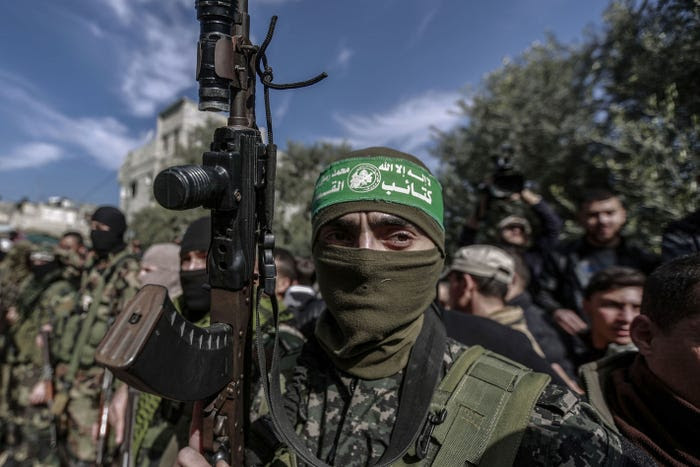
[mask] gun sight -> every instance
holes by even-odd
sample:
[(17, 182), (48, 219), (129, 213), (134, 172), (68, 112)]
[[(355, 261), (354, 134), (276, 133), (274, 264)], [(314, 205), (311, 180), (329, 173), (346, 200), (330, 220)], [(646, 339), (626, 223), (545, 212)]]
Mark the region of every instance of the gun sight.
[(232, 71), (232, 63), (228, 63), (226, 58), (230, 56), (230, 49), (232, 45), (232, 34), (235, 15), (235, 6), (232, 0), (200, 0), (196, 1), (197, 17), (200, 23), (200, 33), (198, 47), (197, 78), (199, 85), (199, 110), (222, 111), (228, 112), (230, 108)]

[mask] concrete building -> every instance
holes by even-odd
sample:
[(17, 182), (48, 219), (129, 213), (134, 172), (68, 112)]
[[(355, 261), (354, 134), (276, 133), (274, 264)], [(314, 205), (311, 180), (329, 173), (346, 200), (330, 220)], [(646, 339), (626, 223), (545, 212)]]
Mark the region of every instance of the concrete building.
[(152, 191), (153, 180), (160, 171), (172, 165), (183, 162), (177, 160), (177, 153), (178, 147), (186, 147), (190, 144), (189, 140), (194, 130), (200, 126), (207, 125), (209, 120), (213, 120), (216, 126), (224, 126), (227, 119), (225, 115), (216, 113), (199, 111), (196, 103), (186, 98), (181, 98), (160, 113), (157, 118), (154, 136), (143, 146), (130, 151), (119, 171), (118, 178), (120, 186), (120, 207), (127, 217), (127, 221), (131, 221), (135, 213), (142, 209), (156, 204)]
[(17, 203), (0, 203), (0, 226), (4, 226), (6, 230), (16, 230), (28, 234), (35, 234), (46, 235), (57, 238), (67, 231), (77, 231), (87, 236), (89, 232), (89, 217), (97, 206), (89, 204), (78, 205), (68, 199), (59, 197), (51, 197), (45, 202), (34, 203), (26, 201)]

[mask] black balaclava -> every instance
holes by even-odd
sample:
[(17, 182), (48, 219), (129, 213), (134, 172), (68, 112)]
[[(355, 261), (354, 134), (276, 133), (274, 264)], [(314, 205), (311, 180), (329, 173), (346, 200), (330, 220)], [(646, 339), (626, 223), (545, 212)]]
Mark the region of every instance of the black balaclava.
[[(180, 280), (186, 311), (186, 316), (192, 321), (197, 321), (203, 317), (210, 309), (210, 291), (208, 286), (209, 278), (206, 269), (190, 271), (184, 271), (180, 269)], [(196, 220), (189, 225), (182, 239), (180, 252), (181, 258), (186, 257), (190, 251), (203, 251), (208, 252), (211, 239), (211, 222), (210, 217), (206, 216)]]
[(126, 221), (122, 212), (117, 208), (110, 206), (100, 206), (93, 214), (91, 219), (111, 227), (108, 231), (95, 230), (91, 230), (90, 235), (93, 248), (99, 256), (103, 257), (122, 250), (126, 246), (123, 238), (126, 230)]

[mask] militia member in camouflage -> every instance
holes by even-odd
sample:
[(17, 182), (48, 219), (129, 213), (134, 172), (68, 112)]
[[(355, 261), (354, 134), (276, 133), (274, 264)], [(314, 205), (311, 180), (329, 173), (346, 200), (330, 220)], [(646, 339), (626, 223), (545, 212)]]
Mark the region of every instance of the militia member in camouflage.
[[(187, 444), (192, 404), (163, 399), (155, 395), (143, 393), (139, 395), (131, 444), (131, 452), (138, 466), (169, 466), (173, 464), (178, 450)], [(189, 225), (183, 237), (175, 260), (176, 269), (173, 276), (177, 279), (176, 293), (172, 293), (175, 287), (169, 287), (169, 296), (178, 311), (190, 321), (199, 326), (209, 325), (209, 304), (208, 275), (206, 269), (206, 259), (210, 241), (210, 218), (206, 216), (196, 220)]]
[[(300, 457), (316, 456), (331, 465), (359, 466), (379, 464), (460, 465), (484, 464), (499, 465), (616, 465), (625, 458), (625, 442), (599, 423), (594, 411), (566, 389), (545, 385), (549, 379), (478, 347), (467, 348), (445, 337), (444, 327), (436, 316), (433, 302), (444, 261), (443, 205), (441, 187), (422, 162), (412, 156), (385, 148), (370, 148), (350, 154), (324, 171), (316, 184), (312, 208), (312, 248), (320, 289), (327, 305), (315, 329), (316, 341), (307, 343), (292, 381), (286, 387), (284, 416), (292, 418), (290, 430), (258, 430), (272, 436), (249, 437), (251, 453), (246, 457), (249, 464), (299, 465)], [(205, 466), (205, 459), (189, 447), (179, 453), (180, 464)], [(284, 443), (274, 442), (274, 433), (287, 439)], [(298, 444), (293, 453), (283, 443)]]
[(23, 289), (32, 279), (30, 268), (29, 257), (31, 250), (31, 243), (24, 241), (16, 241), (12, 248), (0, 263), (0, 450), (4, 447), (7, 424), (9, 413), (9, 386), (11, 365), (7, 363), (8, 335), (10, 326), (17, 320), (18, 316), (16, 303), (19, 295)]
[(72, 298), (79, 286), (80, 277), (71, 261), (83, 246), (81, 234), (67, 233), (60, 239), (56, 248), (39, 247), (30, 256), (32, 268), (32, 279), (20, 295), (18, 302), (19, 320), (10, 329), (10, 350), (7, 361), (11, 364), (10, 397), (11, 424), (15, 427), (16, 443), (11, 452), (14, 461), (22, 465), (58, 465), (58, 458), (55, 451), (57, 433), (50, 410), (53, 374), (51, 356), (44, 348), (50, 344), (50, 324), (55, 317), (67, 312), (64, 304), (73, 302)]
[(55, 402), (57, 412), (63, 409), (67, 424), (65, 443), (65, 454), (72, 465), (95, 462), (96, 450), (92, 437), (93, 425), (97, 423), (101, 386), (104, 369), (94, 362), (95, 350), (114, 318), (123, 308), (125, 304), (137, 292), (139, 265), (137, 258), (127, 247), (123, 239), (126, 228), (126, 222), (123, 214), (114, 207), (104, 206), (97, 209), (92, 216), (90, 233), (92, 249), (88, 258), (74, 310), (62, 325), (62, 335), (54, 350), (60, 362), (57, 368), (57, 385), (58, 393)]

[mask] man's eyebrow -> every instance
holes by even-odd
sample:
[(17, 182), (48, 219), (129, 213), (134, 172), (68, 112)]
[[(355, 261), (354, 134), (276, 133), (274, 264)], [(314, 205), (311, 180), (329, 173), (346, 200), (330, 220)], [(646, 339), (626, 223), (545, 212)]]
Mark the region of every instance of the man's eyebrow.
[(417, 227), (412, 223), (401, 217), (385, 213), (383, 213), (370, 217), (369, 221), (370, 225), (375, 226), (393, 226), (400, 227), (417, 229)]
[(330, 221), (324, 225), (324, 227), (329, 226), (327, 227), (347, 229), (357, 228), (357, 223), (354, 221), (346, 218), (340, 217), (342, 218), (337, 218)]

